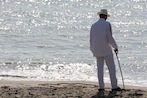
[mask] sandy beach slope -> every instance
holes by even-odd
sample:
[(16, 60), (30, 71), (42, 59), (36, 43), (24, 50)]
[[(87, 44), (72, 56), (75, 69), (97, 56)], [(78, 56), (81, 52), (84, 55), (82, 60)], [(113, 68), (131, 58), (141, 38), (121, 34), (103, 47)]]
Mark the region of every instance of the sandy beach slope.
[(106, 91), (102, 92), (98, 92), (98, 87), (97, 83), (93, 82), (79, 81), (2, 81), (1, 79), (0, 84), (0, 98), (147, 98), (147, 88), (131, 86), (126, 86), (126, 89), (122, 91), (112, 92), (111, 91), (110, 84), (107, 84), (106, 87)]

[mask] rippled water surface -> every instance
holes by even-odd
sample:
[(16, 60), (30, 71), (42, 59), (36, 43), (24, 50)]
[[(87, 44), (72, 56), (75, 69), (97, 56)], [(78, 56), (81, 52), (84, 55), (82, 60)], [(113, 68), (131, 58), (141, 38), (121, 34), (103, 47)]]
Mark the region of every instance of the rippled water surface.
[[(124, 0), (122, 3), (122, 0), (56, 0), (1, 0), (0, 3), (0, 75), (1, 79), (6, 79), (10, 80), (12, 79), (19, 80), (23, 79), (42, 80), (76, 80), (97, 81), (96, 68), (96, 63), (89, 49), (89, 31), (92, 24), (93, 23), (98, 20), (97, 13), (100, 9), (105, 8), (109, 10), (111, 17), (107, 20), (111, 22), (113, 30), (113, 35), (117, 42), (119, 47), (119, 57), (125, 80), (126, 84), (131, 84), (143, 86), (143, 85), (147, 84), (147, 56), (146, 52), (147, 48), (147, 40), (146, 42), (147, 34), (147, 0)], [(121, 78), (116, 57), (114, 56), (117, 68), (117, 74), (120, 84), (121, 82)], [(105, 69), (105, 78), (106, 82), (109, 82), (109, 76), (108, 71), (106, 66)]]

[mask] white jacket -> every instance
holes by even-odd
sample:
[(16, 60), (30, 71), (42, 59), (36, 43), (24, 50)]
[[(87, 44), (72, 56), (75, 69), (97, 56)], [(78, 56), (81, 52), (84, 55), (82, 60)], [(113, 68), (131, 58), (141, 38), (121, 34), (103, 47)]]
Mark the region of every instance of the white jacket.
[(97, 22), (92, 25), (90, 32), (90, 49), (95, 57), (100, 57), (105, 56), (111, 54), (112, 54), (112, 49), (111, 47), (115, 48), (116, 50), (117, 46), (117, 45), (112, 35), (111, 27), (110, 23), (105, 20), (106, 19), (100, 18)]

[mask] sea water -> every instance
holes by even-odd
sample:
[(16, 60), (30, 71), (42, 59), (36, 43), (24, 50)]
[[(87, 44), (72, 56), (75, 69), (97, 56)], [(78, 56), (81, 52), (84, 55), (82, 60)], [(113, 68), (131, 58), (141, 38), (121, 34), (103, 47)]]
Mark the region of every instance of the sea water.
[[(96, 61), (89, 49), (89, 33), (91, 25), (99, 19), (97, 12), (104, 8), (108, 10), (111, 16), (108, 20), (112, 24), (113, 35), (119, 47), (119, 53), (118, 55), (124, 78), (125, 84), (137, 85), (142, 86), (146, 86), (147, 82), (147, 26), (147, 0), (80, 0), (1, 0), (0, 3), (0, 80), (20, 80), (55, 81), (90, 81), (97, 82), (97, 78)], [(120, 71), (116, 57), (114, 53), (114, 58), (116, 66), (118, 82), (122, 84)], [(108, 69), (105, 65), (105, 82), (110, 82)]]

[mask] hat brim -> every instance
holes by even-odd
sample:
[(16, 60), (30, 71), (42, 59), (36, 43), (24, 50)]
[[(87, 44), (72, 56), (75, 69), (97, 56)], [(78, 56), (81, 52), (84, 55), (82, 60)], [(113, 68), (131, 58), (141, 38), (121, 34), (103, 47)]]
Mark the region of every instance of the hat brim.
[(101, 15), (99, 14), (107, 15), (109, 17), (111, 16), (108, 14), (103, 13), (99, 12), (96, 14)]

